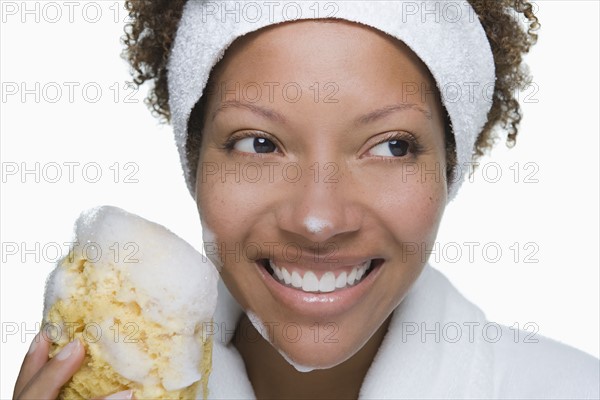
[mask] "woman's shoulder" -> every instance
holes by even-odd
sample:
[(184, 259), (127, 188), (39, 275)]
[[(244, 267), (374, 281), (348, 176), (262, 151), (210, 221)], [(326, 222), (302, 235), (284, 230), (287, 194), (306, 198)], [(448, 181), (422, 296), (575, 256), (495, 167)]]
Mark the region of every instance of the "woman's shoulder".
[(501, 339), (493, 344), (496, 394), (498, 398), (569, 398), (598, 399), (600, 395), (600, 360), (584, 352), (546, 337), (522, 330), (501, 326), (502, 332)]

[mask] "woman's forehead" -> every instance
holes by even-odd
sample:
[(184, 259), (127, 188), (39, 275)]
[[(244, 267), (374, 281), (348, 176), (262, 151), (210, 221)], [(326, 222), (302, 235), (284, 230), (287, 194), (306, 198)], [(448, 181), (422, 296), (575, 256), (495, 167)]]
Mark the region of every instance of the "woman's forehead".
[[(302, 20), (284, 23), (267, 27), (240, 37), (225, 51), (224, 58), (219, 64), (223, 70), (237, 63), (243, 63), (243, 68), (247, 71), (259, 70), (263, 72), (285, 69), (290, 73), (307, 72), (333, 72), (337, 75), (341, 74), (360, 63), (368, 63), (365, 68), (380, 70), (387, 64), (392, 63), (400, 64), (407, 73), (416, 70), (424, 75), (428, 75), (428, 70), (422, 61), (405, 45), (399, 40), (368, 26), (340, 19), (330, 20)], [(340, 68), (340, 63), (344, 63), (344, 68)], [(294, 68), (289, 69), (291, 63)]]
[[(238, 39), (225, 53), (224, 57), (213, 72), (211, 82), (204, 95), (210, 97), (212, 114), (225, 103), (239, 102), (257, 106), (283, 106), (282, 111), (299, 108), (307, 98), (311, 100), (305, 110), (311, 109), (311, 115), (316, 116), (326, 107), (329, 113), (335, 111), (334, 103), (340, 103), (347, 116), (352, 113), (358, 115), (392, 105), (408, 105), (429, 115), (441, 114), (441, 102), (437, 93), (435, 84), (427, 68), (409, 48), (398, 40), (376, 30), (360, 24), (339, 20), (333, 23), (312, 20), (281, 24), (257, 31)], [(282, 98), (290, 101), (279, 102)]]

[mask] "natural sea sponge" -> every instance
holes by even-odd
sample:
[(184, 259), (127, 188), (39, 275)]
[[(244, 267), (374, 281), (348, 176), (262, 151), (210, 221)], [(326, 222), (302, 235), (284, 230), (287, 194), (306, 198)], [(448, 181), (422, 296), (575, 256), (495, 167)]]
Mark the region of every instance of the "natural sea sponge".
[(104, 206), (82, 213), (75, 225), (76, 238), (69, 254), (60, 261), (49, 277), (46, 285), (43, 332), (52, 340), (51, 357), (74, 338), (79, 338), (85, 347), (86, 354), (83, 366), (63, 388), (58, 397), (64, 399), (85, 399), (102, 396), (126, 389), (133, 389), (135, 399), (185, 399), (206, 397), (211, 364), (212, 339), (207, 333), (216, 306), (218, 273), (209, 260), (180, 238), (162, 226), (115, 207)]

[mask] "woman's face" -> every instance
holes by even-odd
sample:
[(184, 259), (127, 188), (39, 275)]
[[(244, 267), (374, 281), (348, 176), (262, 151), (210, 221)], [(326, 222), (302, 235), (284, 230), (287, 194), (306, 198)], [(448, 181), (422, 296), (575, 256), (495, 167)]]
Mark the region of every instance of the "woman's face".
[(368, 340), (401, 301), (424, 267), (445, 207), (447, 193), (443, 115), (434, 83), (422, 62), (404, 45), (372, 29), (348, 22), (300, 21), (270, 27), (237, 40), (219, 65), (208, 98), (197, 178), (197, 201), (204, 229), (212, 234), (223, 281), (240, 304), (263, 322), (264, 332), (274, 346), (297, 364), (314, 368), (333, 367), (353, 356)]

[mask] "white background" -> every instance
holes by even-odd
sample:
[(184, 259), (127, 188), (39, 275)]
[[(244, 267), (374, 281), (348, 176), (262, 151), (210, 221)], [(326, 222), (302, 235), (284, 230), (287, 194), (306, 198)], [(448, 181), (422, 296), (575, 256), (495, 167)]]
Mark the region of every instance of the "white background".
[[(56, 10), (42, 8), (47, 2), (26, 1), (28, 9), (40, 9), (22, 22), (22, 3), (3, 1), (3, 11), (9, 2), (19, 9), (16, 15), (3, 14), (1, 33), (1, 79), (5, 90), (11, 82), (32, 89), (40, 82), (39, 103), (31, 93), (22, 101), (20, 91), (1, 100), (1, 160), (4, 173), (14, 166), (32, 168), (37, 161), (41, 167), (55, 163), (63, 166), (61, 180), (50, 184), (42, 175), (38, 184), (34, 174), (3, 176), (1, 195), (1, 239), (3, 246), (1, 273), (1, 315), (2, 325), (0, 398), (9, 398), (23, 357), (41, 319), (45, 278), (53, 267), (55, 243), (61, 244), (72, 239), (72, 225), (81, 210), (101, 204), (113, 204), (167, 226), (200, 250), (201, 232), (195, 206), (185, 187), (169, 125), (160, 127), (142, 102), (146, 88), (137, 93), (124, 87), (129, 78), (127, 65), (119, 56), (125, 10), (121, 10), (115, 23), (115, 10), (123, 4), (111, 1), (95, 2), (103, 14), (97, 23), (87, 22), (95, 17), (95, 6), (82, 11), (86, 2), (79, 2), (70, 23), (67, 7), (58, 2), (63, 17), (55, 24)], [(503, 175), (498, 183), (491, 183), (495, 170), (477, 171), (473, 183), (464, 185), (458, 197), (447, 209), (438, 238), (441, 254), (431, 259), (467, 297), (483, 309), (490, 320), (508, 325), (535, 323), (540, 333), (599, 356), (598, 161), (598, 47), (598, 1), (550, 1), (537, 3), (542, 28), (538, 45), (528, 58), (537, 91), (532, 88), (521, 94), (532, 100), (522, 105), (525, 113), (517, 146), (509, 151), (501, 142), (488, 161), (497, 162)], [(86, 182), (94, 178), (93, 164), (84, 176), (82, 169), (86, 163), (98, 163), (102, 176), (98, 183)], [(483, 253), (485, 243), (497, 243), (503, 254), (497, 262), (491, 262), (496, 252)], [(103, 91), (96, 104), (90, 101), (96, 94), (92, 87), (82, 93), (84, 84), (96, 83)], [(125, 175), (133, 170), (124, 164), (133, 162), (140, 168), (133, 176), (139, 183), (126, 183)], [(538, 183), (525, 183), (526, 175), (534, 170), (524, 164), (533, 163), (539, 168), (532, 177)], [(65, 82), (78, 82), (72, 104)], [(65, 162), (78, 162), (71, 184)], [(465, 242), (478, 242), (471, 262)], [(55, 103), (48, 101), (57, 96), (53, 82), (62, 88), (62, 98)], [(536, 263), (527, 263), (525, 257), (537, 248)], [(38, 242), (41, 251), (26, 255), (23, 248), (34, 249)], [(46, 172), (51, 180), (57, 171), (48, 166)], [(520, 250), (518, 255), (509, 247), (516, 242)], [(115, 177), (114, 163), (119, 163), (120, 176)], [(514, 163), (519, 162), (520, 175), (516, 178)], [(121, 87), (115, 100), (115, 83)], [(456, 255), (457, 245), (463, 256)]]

